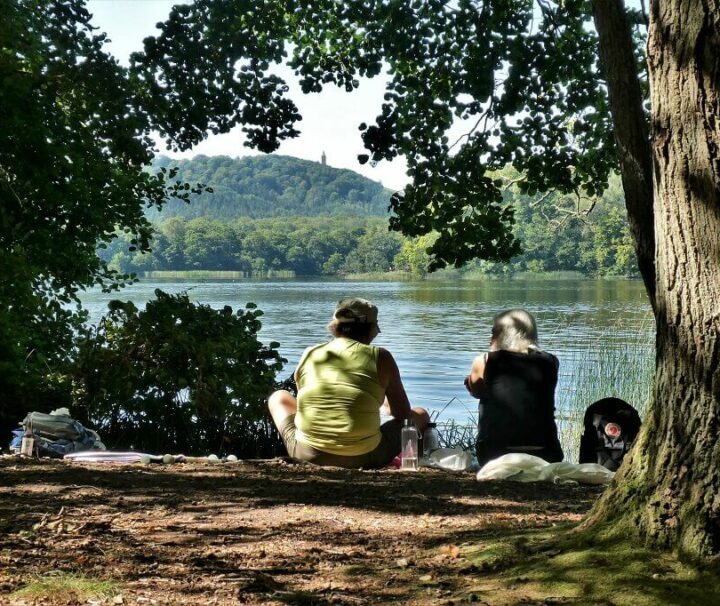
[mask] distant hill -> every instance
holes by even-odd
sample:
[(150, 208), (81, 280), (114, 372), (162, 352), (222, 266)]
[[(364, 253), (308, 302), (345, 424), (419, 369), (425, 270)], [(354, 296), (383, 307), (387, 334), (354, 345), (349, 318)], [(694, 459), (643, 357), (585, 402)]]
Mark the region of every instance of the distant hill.
[(213, 188), (214, 193), (204, 193), (189, 204), (173, 200), (159, 213), (155, 211), (151, 215), (152, 220), (162, 220), (175, 216), (186, 218), (206, 217), (225, 220), (243, 217), (256, 218), (292, 216), (386, 216), (391, 192), (378, 183), (349, 170), (335, 168), (318, 163), (287, 156), (272, 155), (237, 158), (199, 155), (189, 160), (175, 160), (161, 155), (155, 162), (155, 167), (177, 166), (180, 170), (176, 179), (190, 183), (200, 182)]

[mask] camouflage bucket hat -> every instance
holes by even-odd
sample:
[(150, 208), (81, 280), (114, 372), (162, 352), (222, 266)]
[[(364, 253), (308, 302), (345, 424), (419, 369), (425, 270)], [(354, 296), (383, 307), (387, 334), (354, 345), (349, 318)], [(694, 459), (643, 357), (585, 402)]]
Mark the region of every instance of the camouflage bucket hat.
[(378, 315), (378, 308), (368, 300), (361, 298), (344, 298), (338, 304), (334, 313), (334, 319), (340, 323), (364, 323), (377, 325)]

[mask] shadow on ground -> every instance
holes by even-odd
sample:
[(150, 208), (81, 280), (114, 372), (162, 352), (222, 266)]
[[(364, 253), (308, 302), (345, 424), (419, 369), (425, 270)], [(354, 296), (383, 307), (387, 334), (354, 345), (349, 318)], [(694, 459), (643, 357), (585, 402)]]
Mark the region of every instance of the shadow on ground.
[[(126, 604), (155, 603), (279, 604), (458, 603), (458, 595), (477, 600), (480, 593), (466, 593), (481, 569), (461, 554), (467, 546), (487, 543), (506, 533), (578, 521), (602, 491), (596, 488), (476, 481), (473, 474), (422, 470), (416, 474), (391, 470), (365, 472), (290, 464), (281, 460), (211, 465), (135, 466), (83, 465), (52, 461), (29, 461), (6, 457), (0, 459), (0, 595), (50, 604), (78, 603), (73, 596), (54, 594), (28, 598), (34, 579), (66, 574), (113, 581), (114, 594), (95, 599)], [(14, 592), (26, 588), (25, 598)]]

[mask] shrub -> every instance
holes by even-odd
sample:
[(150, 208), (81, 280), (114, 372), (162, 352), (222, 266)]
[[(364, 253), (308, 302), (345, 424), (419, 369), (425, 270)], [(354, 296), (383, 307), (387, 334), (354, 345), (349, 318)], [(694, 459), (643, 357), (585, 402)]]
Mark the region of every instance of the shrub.
[(73, 375), (74, 395), (80, 419), (97, 428), (107, 446), (136, 448), (152, 452), (215, 453), (231, 452), (246, 457), (273, 454), (278, 443), (277, 436), (266, 414), (265, 400), (273, 388), (276, 374), (286, 361), (279, 356), (276, 341), (265, 346), (257, 339), (262, 312), (252, 303), (234, 313), (228, 305), (221, 310), (190, 302), (187, 293), (172, 295), (156, 289), (155, 296), (141, 312), (132, 302), (110, 301), (108, 313), (89, 335), (80, 339)]

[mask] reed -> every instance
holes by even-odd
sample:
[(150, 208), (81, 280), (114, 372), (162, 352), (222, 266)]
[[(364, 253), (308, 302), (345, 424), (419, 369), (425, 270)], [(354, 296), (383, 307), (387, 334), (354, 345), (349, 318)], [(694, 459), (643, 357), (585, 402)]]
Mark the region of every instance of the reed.
[(577, 351), (561, 360), (561, 375), (556, 395), (556, 416), (561, 444), (567, 461), (577, 462), (580, 438), (583, 431), (583, 418), (586, 408), (595, 401), (607, 397), (621, 398), (635, 407), (643, 419), (650, 397), (654, 374), (654, 337), (649, 326), (636, 333), (617, 335), (607, 334), (605, 341), (609, 346), (591, 350), (585, 349)]

